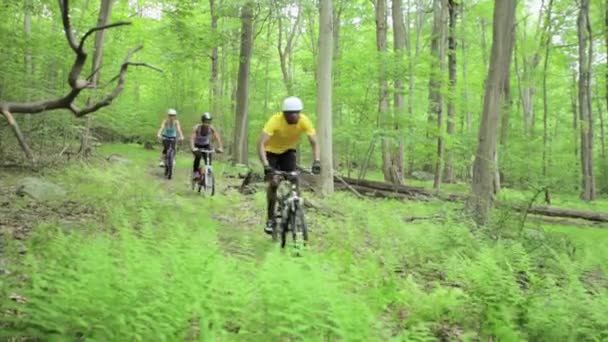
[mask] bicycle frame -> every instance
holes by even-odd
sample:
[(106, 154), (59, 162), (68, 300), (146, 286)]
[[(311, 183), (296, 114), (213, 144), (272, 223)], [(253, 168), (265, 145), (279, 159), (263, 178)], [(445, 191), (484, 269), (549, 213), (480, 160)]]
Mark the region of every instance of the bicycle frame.
[(211, 156), (216, 152), (213, 150), (206, 150), (196, 149), (196, 151), (200, 152), (203, 154), (207, 154), (207, 158), (203, 158), (204, 166), (204, 172), (205, 186), (209, 186), (212, 184), (209, 184), (209, 179), (208, 174), (209, 176), (210, 171), (212, 171), (212, 165)]
[[(175, 159), (177, 151), (177, 139), (172, 137), (163, 137), (163, 145), (167, 140), (169, 145), (166, 151), (165, 158), (164, 163), (165, 161), (165, 176), (170, 179), (175, 168)], [(171, 170), (168, 169), (170, 166)]]
[[(275, 228), (273, 232), (273, 239), (276, 239), (278, 233), (281, 232), (281, 246), (284, 247), (287, 241), (286, 236), (290, 230), (297, 251), (309, 239), (304, 217), (304, 200), (301, 196), (298, 184), (297, 182), (301, 171), (308, 172), (302, 169), (300, 170), (291, 172), (275, 171), (272, 177), (280, 177), (277, 192), (277, 207), (275, 207)], [(282, 191), (285, 187), (285, 183), (289, 183), (289, 187), (287, 191)]]
[(206, 154), (206, 158), (203, 158), (203, 165), (198, 167), (200, 168), (196, 171), (199, 173), (199, 177), (192, 180), (191, 184), (193, 191), (197, 185), (199, 194), (204, 187), (205, 192), (210, 192), (210, 195), (213, 196), (215, 192), (215, 182), (213, 173), (212, 168), (212, 161), (211, 156), (217, 151), (213, 150), (209, 150), (196, 148), (192, 152), (197, 153)]
[[(281, 187), (283, 183), (288, 182), (290, 187), (289, 193), (286, 197), (281, 199), (281, 208), (289, 208), (290, 212), (295, 212), (303, 200), (300, 196), (300, 193), (296, 182), (298, 179), (300, 173), (298, 171), (288, 172), (279, 171), (275, 171), (274, 175), (280, 177), (279, 182), (277, 189), (277, 193), (279, 192), (279, 188)], [(287, 203), (287, 206), (282, 205)]]

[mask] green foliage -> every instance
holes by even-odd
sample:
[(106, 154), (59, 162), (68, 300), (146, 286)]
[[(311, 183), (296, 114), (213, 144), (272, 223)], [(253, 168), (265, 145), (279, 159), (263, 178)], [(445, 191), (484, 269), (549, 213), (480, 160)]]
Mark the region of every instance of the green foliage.
[[(46, 221), (36, 228), (27, 242), (27, 256), (18, 257), (11, 243), (6, 250), (18, 262), (2, 280), (0, 307), (7, 313), (0, 321), (4, 338), (20, 336), (44, 339), (135, 340), (406, 340), (410, 341), (498, 339), (503, 340), (602, 340), (608, 337), (608, 283), (606, 279), (608, 260), (605, 245), (597, 243), (606, 237), (606, 231), (546, 227), (528, 223), (520, 236), (519, 216), (495, 221), (494, 233), (470, 230), (469, 223), (460, 216), (461, 205), (441, 202), (401, 202), (390, 200), (359, 200), (340, 192), (321, 203), (333, 211), (329, 217), (313, 210), (308, 212), (312, 242), (303, 259), (282, 252), (262, 234), (264, 193), (257, 193), (250, 201), (235, 193), (206, 200), (184, 189), (176, 178), (177, 190), (150, 176), (146, 165), (158, 155), (132, 146), (105, 146), (106, 152), (119, 152), (135, 161), (134, 165), (103, 168), (76, 166), (46, 175), (58, 183), (71, 183), (71, 198), (96, 210), (95, 221), (80, 224), (78, 229), (65, 230), (60, 222)], [(229, 169), (217, 162), (218, 175)], [(14, 302), (8, 298), (23, 298), (27, 303)], [(181, 158), (180, 169), (189, 159)]]

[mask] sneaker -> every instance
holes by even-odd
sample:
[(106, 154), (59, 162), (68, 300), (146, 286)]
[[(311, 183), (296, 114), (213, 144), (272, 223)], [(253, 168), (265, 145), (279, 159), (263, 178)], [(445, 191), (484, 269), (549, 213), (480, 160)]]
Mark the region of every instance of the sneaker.
[(264, 232), (269, 235), (273, 233), (274, 227), (274, 222), (271, 218), (270, 220), (268, 220), (264, 228)]

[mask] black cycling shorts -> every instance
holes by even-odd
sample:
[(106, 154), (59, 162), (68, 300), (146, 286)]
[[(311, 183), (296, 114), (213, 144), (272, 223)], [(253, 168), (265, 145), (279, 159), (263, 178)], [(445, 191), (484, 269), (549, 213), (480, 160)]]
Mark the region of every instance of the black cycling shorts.
[(283, 152), (285, 153), (278, 154), (266, 151), (266, 155), (269, 165), (274, 169), (280, 171), (290, 172), (296, 170), (296, 150), (292, 149)]
[(175, 151), (176, 147), (176, 138), (171, 137), (167, 137), (163, 136), (162, 141), (163, 147), (162, 154), (165, 155), (168, 149), (171, 145)]

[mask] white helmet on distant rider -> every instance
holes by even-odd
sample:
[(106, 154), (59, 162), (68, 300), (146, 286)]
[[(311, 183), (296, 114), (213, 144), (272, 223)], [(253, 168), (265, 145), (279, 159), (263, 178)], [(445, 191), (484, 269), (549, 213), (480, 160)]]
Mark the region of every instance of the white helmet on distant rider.
[(300, 98), (296, 97), (288, 97), (283, 101), (282, 110), (284, 112), (299, 112), (303, 110), (303, 104)]
[(171, 108), (172, 109), (168, 109), (167, 114), (170, 116), (177, 116), (177, 111), (175, 109)]

